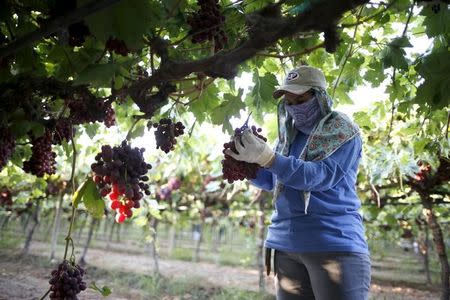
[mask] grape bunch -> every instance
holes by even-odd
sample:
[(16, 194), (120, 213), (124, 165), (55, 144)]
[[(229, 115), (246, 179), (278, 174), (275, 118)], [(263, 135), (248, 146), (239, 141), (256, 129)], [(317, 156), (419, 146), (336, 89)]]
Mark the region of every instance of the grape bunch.
[(223, 28), (225, 18), (220, 9), (220, 5), (218, 4), (218, 0), (197, 0), (197, 4), (201, 7), (198, 11), (188, 16), (187, 21), (191, 28), (189, 32), (191, 36), (191, 41), (194, 43), (201, 43), (209, 40), (214, 42), (215, 53), (224, 48), (225, 44), (228, 42), (228, 38)]
[(0, 171), (2, 170), (5, 165), (6, 165), (12, 154), (14, 150), (16, 145), (15, 141), (15, 137), (12, 134), (9, 129), (4, 128), (0, 128)]
[(50, 175), (55, 173), (55, 163), (56, 153), (52, 151), (52, 146), (53, 138), (52, 131), (46, 128), (44, 135), (38, 138), (32, 140), (32, 153), (31, 158), (23, 163), (23, 170), (28, 173), (35, 175), (38, 177), (42, 177), (46, 174)]
[(156, 128), (155, 134), (156, 144), (157, 149), (159, 148), (166, 153), (167, 153), (174, 149), (174, 145), (177, 143), (175, 138), (185, 133), (184, 132), (185, 126), (181, 122), (173, 123), (169, 118), (163, 118), (158, 123), (154, 123), (152, 127)]
[(109, 128), (115, 125), (116, 123), (115, 116), (115, 112), (111, 105), (110, 105), (106, 107), (106, 115), (104, 121), (105, 126), (108, 128)]
[(166, 186), (167, 187), (162, 187), (162, 188), (157, 190), (156, 197), (157, 200), (165, 200), (170, 201), (172, 198), (172, 190), (170, 187)]
[(115, 124), (115, 115), (111, 103), (83, 97), (79, 99), (66, 99), (66, 103), (70, 110), (70, 118), (73, 124), (75, 125), (99, 121), (100, 122), (104, 122), (107, 127), (110, 127)]
[(83, 268), (65, 260), (60, 264), (59, 264), (57, 269), (53, 270), (51, 273), (52, 277), (49, 281), (51, 294), (50, 292), (49, 299), (61, 300), (72, 299), (78, 299), (77, 294), (78, 294), (87, 288), (86, 283), (82, 280), (85, 273)]
[[(256, 178), (257, 172), (260, 167), (258, 164), (235, 160), (235, 159), (225, 153), (225, 149), (230, 149), (234, 152), (237, 153), (234, 141), (232, 140), (229, 142), (224, 144), (223, 154), (224, 152), (224, 158), (221, 162), (222, 164), (222, 168), (223, 178), (227, 180), (229, 184), (237, 180), (252, 179)], [(264, 136), (260, 135), (261, 129), (254, 126), (252, 126), (251, 129), (254, 135), (263, 140), (268, 141)], [(248, 128), (247, 122), (240, 128), (236, 128), (235, 131), (234, 137), (240, 137), (244, 131), (244, 130)]]
[(107, 41), (105, 45), (105, 49), (111, 52), (114, 52), (123, 56), (127, 56), (127, 55), (130, 51), (127, 47), (124, 41), (111, 37), (107, 40)]
[(6, 187), (2, 187), (4, 188), (0, 189), (0, 207), (11, 207), (13, 203), (12, 200), (12, 194), (10, 190)]
[(112, 147), (109, 145), (103, 145), (100, 152), (95, 156), (96, 162), (90, 166), (94, 174), (93, 180), (100, 189), (100, 193), (102, 197), (109, 196), (110, 202), (109, 207), (117, 212), (115, 220), (119, 223), (121, 223), (132, 216), (132, 208), (140, 208), (140, 201), (143, 197), (144, 193), (150, 196), (149, 185), (145, 182), (149, 180), (146, 172), (153, 167), (144, 161), (143, 153), (146, 149), (133, 148), (124, 140), (120, 146)]
[(74, 133), (74, 129), (72, 123), (72, 121), (68, 118), (62, 118), (57, 120), (54, 129), (53, 140), (53, 144), (58, 145), (63, 144), (61, 143), (65, 140), (69, 142)]

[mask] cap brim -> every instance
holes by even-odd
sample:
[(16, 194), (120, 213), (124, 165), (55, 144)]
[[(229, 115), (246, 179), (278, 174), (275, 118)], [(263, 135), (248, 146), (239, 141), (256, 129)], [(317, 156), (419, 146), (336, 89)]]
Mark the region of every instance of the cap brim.
[(285, 94), (287, 92), (299, 95), (304, 93), (311, 89), (313, 87), (309, 86), (304, 86), (296, 85), (290, 84), (292, 85), (287, 85), (281, 86), (276, 90), (274, 91), (273, 96), (274, 98), (278, 98)]

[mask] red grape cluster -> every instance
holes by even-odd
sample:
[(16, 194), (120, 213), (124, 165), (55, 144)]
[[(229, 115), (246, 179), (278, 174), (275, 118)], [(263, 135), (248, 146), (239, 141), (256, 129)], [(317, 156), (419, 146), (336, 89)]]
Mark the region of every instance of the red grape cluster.
[(52, 131), (46, 128), (44, 135), (38, 138), (32, 140), (32, 154), (31, 158), (23, 163), (23, 170), (28, 173), (35, 175), (38, 177), (42, 177), (46, 174), (50, 175), (55, 173), (55, 163), (56, 153), (52, 151), (52, 146), (53, 138)]
[(73, 124), (75, 125), (93, 122), (99, 121), (100, 122), (104, 122), (107, 127), (109, 127), (115, 124), (115, 120), (114, 111), (111, 105), (111, 103), (107, 102), (99, 101), (95, 99), (82, 98), (80, 99), (66, 99), (66, 102), (70, 110), (70, 118)]
[(57, 120), (55, 125), (53, 137), (53, 144), (61, 144), (63, 140), (70, 141), (70, 140), (74, 133), (74, 129), (72, 123), (72, 121), (68, 118), (62, 118), (58, 120)]
[(108, 128), (109, 128), (115, 125), (116, 124), (115, 113), (115, 112), (111, 105), (107, 106), (106, 107), (106, 115), (104, 121), (105, 126)]
[(12, 196), (11, 191), (6, 187), (2, 187), (4, 188), (0, 189), (0, 207), (8, 207), (12, 206), (13, 202), (12, 201)]
[[(234, 152), (237, 153), (234, 141), (233, 140), (224, 144), (223, 154), (224, 152), (224, 158), (221, 162), (222, 164), (222, 168), (223, 178), (227, 180), (229, 183), (233, 183), (234, 181), (248, 179), (252, 179), (256, 178), (257, 172), (260, 167), (258, 164), (235, 160), (235, 159), (225, 153), (225, 149), (230, 149)], [(252, 125), (251, 129), (254, 135), (263, 140), (268, 141), (265, 137), (259, 134), (261, 132), (261, 128), (257, 128)], [(235, 129), (234, 137), (240, 137), (244, 130), (248, 128), (246, 124), (243, 127)]]
[(130, 51), (127, 47), (124, 41), (111, 37), (107, 40), (107, 41), (105, 45), (106, 50), (113, 52), (114, 52), (123, 56), (127, 56)]
[(201, 43), (207, 41), (214, 41), (215, 49), (215, 53), (223, 48), (228, 41), (228, 37), (223, 29), (225, 18), (220, 11), (220, 5), (218, 4), (218, 0), (198, 0), (197, 2), (200, 7), (200, 9), (192, 15), (188, 16), (187, 21), (191, 28), (189, 32), (192, 36), (191, 39), (193, 43)]
[(158, 123), (154, 123), (152, 127), (156, 128), (155, 134), (156, 144), (157, 149), (159, 148), (166, 153), (167, 153), (174, 149), (174, 145), (177, 143), (175, 138), (185, 133), (184, 132), (185, 126), (181, 122), (173, 123), (171, 119), (163, 118)]
[(102, 146), (101, 152), (96, 155), (96, 163), (92, 164), (91, 168), (94, 173), (94, 181), (101, 190), (100, 191), (102, 197), (109, 195), (110, 203), (110, 208), (117, 212), (116, 219), (117, 223), (121, 223), (127, 218), (132, 217), (132, 208), (140, 208), (139, 202), (143, 197), (143, 191), (146, 195), (150, 195), (149, 186), (145, 181), (150, 179), (145, 175), (152, 166), (144, 161), (143, 153), (145, 149), (133, 148), (124, 141), (120, 146), (112, 147), (108, 145)]
[(77, 294), (86, 289), (87, 288), (86, 284), (83, 280), (83, 276), (85, 273), (84, 269), (78, 265), (74, 265), (66, 260), (64, 260), (57, 268), (51, 272), (52, 277), (49, 281), (51, 294), (50, 292), (49, 299), (61, 300), (72, 299), (78, 299)]
[(14, 150), (16, 145), (15, 140), (15, 138), (9, 130), (5, 128), (0, 128), (0, 172), (6, 164), (10, 158)]

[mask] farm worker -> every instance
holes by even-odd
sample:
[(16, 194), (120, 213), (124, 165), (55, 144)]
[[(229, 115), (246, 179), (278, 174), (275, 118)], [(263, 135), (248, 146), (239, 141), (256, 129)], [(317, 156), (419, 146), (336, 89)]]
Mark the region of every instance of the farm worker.
[(355, 186), (359, 162), (361, 157), (362, 143), (358, 127), (343, 113), (332, 110), (332, 101), (326, 90), (326, 80), (321, 70), (308, 66), (301, 66), (289, 72), (283, 85), (277, 88), (273, 94), (274, 98), (282, 98), (278, 105), (278, 140), (274, 151), (264, 141), (252, 134), (250, 130), (245, 131), (241, 137), (234, 140), (239, 155), (229, 150), (227, 154), (238, 160), (258, 164), (263, 167), (258, 171), (257, 176), (252, 182), (257, 187), (274, 192), (274, 210), (265, 243), (267, 272), (270, 273), (271, 252), (274, 248), (274, 265), (277, 299), (356, 300), (368, 299), (371, 276), (370, 254), (365, 237), (362, 217), (358, 211), (360, 205)]

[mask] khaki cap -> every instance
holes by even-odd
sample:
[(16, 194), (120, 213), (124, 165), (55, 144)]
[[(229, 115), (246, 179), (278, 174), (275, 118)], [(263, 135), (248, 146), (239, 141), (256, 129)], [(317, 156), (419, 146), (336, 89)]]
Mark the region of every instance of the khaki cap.
[(273, 94), (273, 98), (278, 98), (282, 96), (285, 92), (288, 92), (299, 95), (304, 93), (314, 87), (318, 87), (326, 89), (327, 85), (325, 77), (321, 70), (310, 66), (299, 66), (299, 67), (290, 71), (287, 76), (285, 80), (284, 85), (278, 87)]

